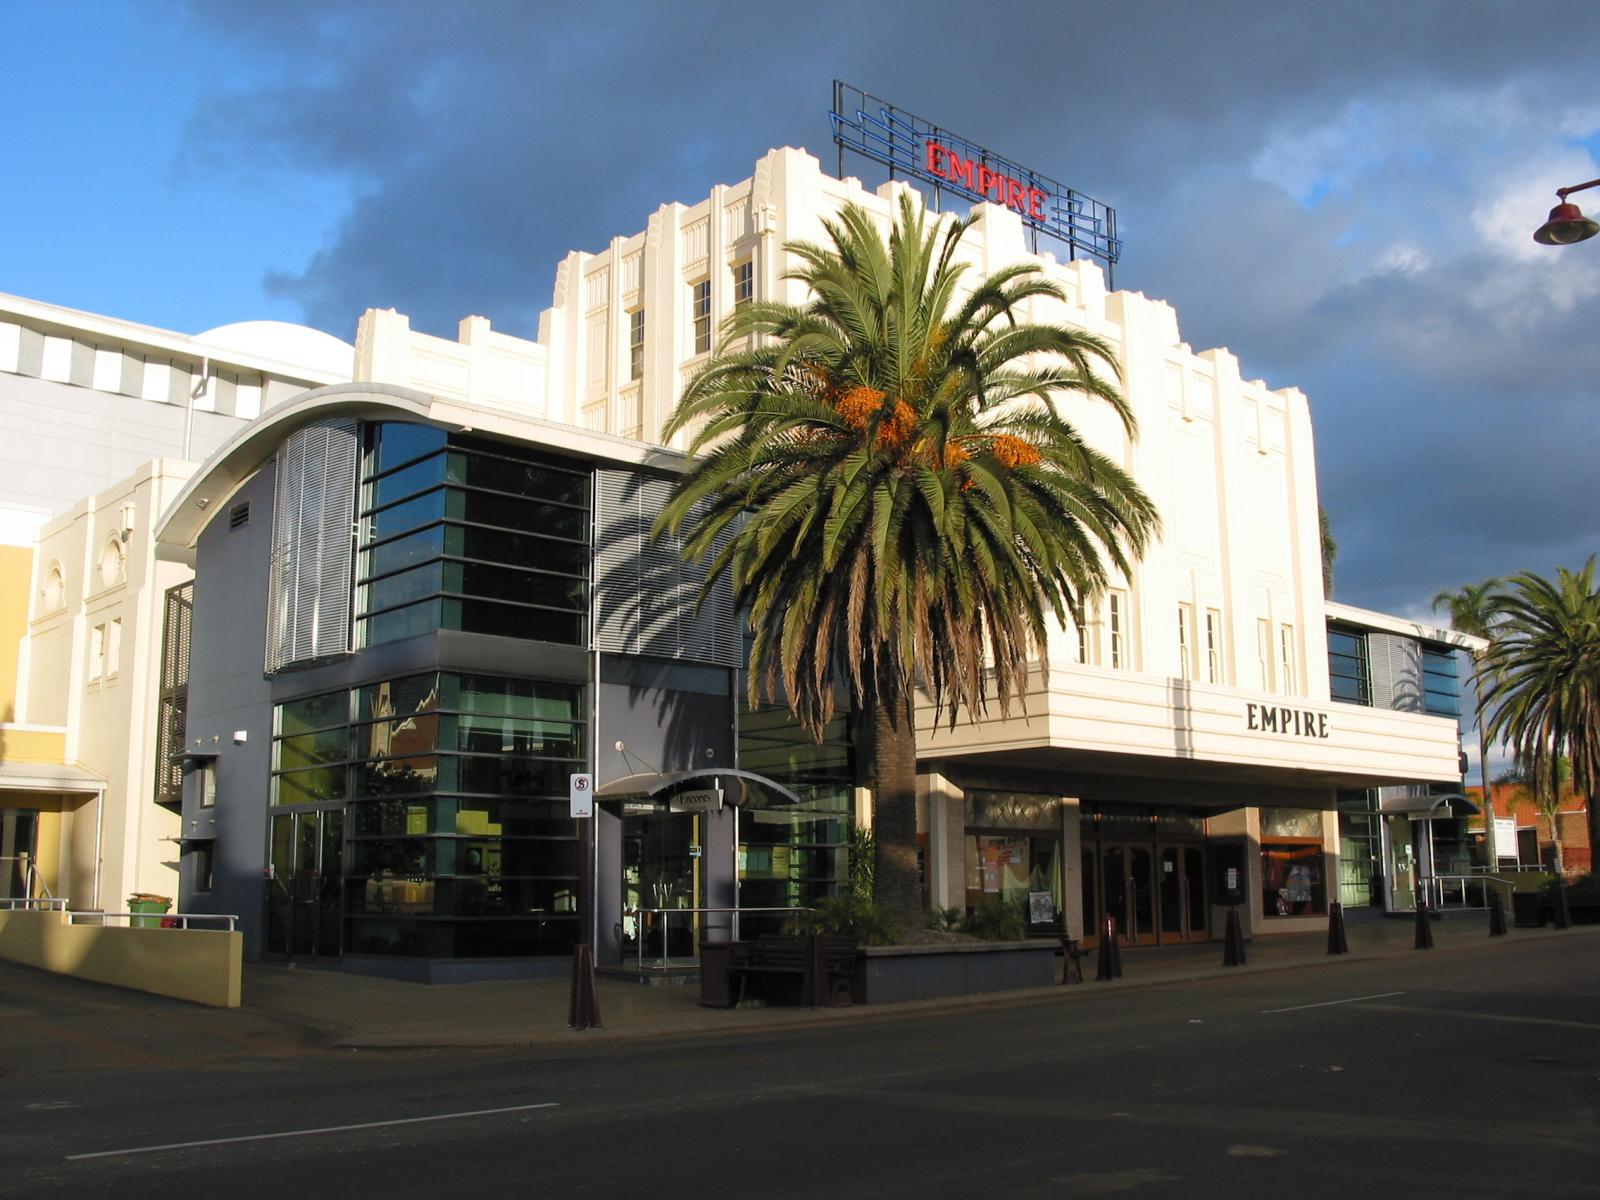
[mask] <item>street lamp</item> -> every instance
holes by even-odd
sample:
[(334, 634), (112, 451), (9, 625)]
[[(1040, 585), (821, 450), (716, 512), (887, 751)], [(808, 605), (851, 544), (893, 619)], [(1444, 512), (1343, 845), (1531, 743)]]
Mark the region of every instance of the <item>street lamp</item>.
[(1569, 193), (1600, 186), (1600, 178), (1583, 183), (1558, 189), (1556, 193), (1561, 202), (1550, 211), (1549, 218), (1533, 235), (1535, 242), (1547, 245), (1566, 245), (1589, 239), (1600, 232), (1600, 223), (1584, 216), (1577, 205), (1566, 202)]

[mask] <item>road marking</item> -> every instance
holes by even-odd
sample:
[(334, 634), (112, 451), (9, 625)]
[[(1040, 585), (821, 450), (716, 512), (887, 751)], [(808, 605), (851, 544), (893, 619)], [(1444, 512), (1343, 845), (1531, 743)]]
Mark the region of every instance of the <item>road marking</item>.
[(65, 1156), (68, 1161), (149, 1153), (189, 1148), (327, 1134), (402, 1125), (467, 1118), (558, 1107), (555, 1102), (533, 1104), (337, 1126), (194, 1141), (80, 1154)]
[(1348, 1004), (1403, 995), (1403, 990), (1366, 996), (1267, 1010), (1262, 1010), (1262, 1014), (1274, 1014), (1306, 1010), (1324, 1007)]
[(1409, 1006), (1387, 1005), (1373, 1005), (1379, 1010), (1461, 1018), (1463, 1019), (1577, 1029), (1591, 1032), (1600, 1031), (1600, 1024), (1565, 1019), (1524, 1016)]

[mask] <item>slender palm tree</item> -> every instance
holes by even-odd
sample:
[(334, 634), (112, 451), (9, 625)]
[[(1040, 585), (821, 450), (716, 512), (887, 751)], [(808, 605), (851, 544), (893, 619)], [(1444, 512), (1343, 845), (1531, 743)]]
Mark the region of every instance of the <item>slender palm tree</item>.
[(1530, 771), (1535, 788), (1548, 787), (1552, 800), (1559, 795), (1562, 756), (1568, 757), (1577, 794), (1587, 797), (1590, 846), (1600, 845), (1600, 806), (1595, 803), (1596, 784), (1600, 781), (1600, 595), (1595, 586), (1595, 560), (1592, 556), (1578, 573), (1559, 568), (1554, 582), (1527, 571), (1510, 577), (1494, 606), (1499, 616), (1495, 641), (1485, 659), (1489, 680), (1484, 699), (1492, 711), (1487, 732), (1492, 739), (1505, 739)]
[(733, 313), (718, 353), (688, 384), (664, 434), (692, 428), (692, 459), (656, 529), (685, 531), (685, 555), (710, 558), (712, 579), (727, 571), (751, 630), (750, 694), (785, 699), (803, 725), (819, 734), (843, 689), (871, 727), (877, 898), (903, 925), (921, 916), (915, 829), (917, 689), (930, 697), (935, 720), (982, 712), (993, 698), (1004, 715), (1025, 694), (1029, 664), (1046, 642), (1048, 619), (1081, 618), (1084, 603), (1105, 586), (1112, 567), (1127, 574), (1158, 525), (1155, 507), (1127, 472), (1087, 443), (1061, 409), (1067, 395), (1108, 405), (1133, 437), (1135, 417), (1118, 390), (1112, 348), (1087, 332), (1026, 319), (1033, 302), (1063, 297), (1035, 266), (1021, 264), (972, 280), (955, 257), (970, 220), (934, 219), (907, 196), (886, 242), (868, 212), (852, 205), (824, 223), (828, 243), (791, 242), (792, 277), (810, 289), (806, 304), (755, 303)]
[[(1502, 581), (1496, 577), (1475, 584), (1466, 584), (1453, 591), (1442, 590), (1432, 598), (1432, 609), (1446, 611), (1452, 629), (1457, 632), (1491, 641), (1494, 637), (1495, 603)], [(1494, 808), (1489, 774), (1484, 700), (1485, 686), (1484, 660), (1486, 650), (1472, 652), (1473, 680), (1476, 699), (1476, 721), (1480, 746), (1480, 772), (1483, 791), (1485, 828), (1490, 852), (1488, 867), (1493, 871), (1498, 855), (1504, 851), (1494, 844)]]

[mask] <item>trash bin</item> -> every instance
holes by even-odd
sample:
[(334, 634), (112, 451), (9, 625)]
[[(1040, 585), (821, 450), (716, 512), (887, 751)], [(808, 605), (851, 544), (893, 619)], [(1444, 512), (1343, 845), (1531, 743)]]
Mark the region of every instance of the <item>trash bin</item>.
[(730, 1008), (734, 1001), (731, 980), (732, 943), (701, 943), (700, 948), (700, 978), (701, 988), (700, 1005), (709, 1007)]
[(130, 928), (158, 928), (162, 926), (161, 915), (170, 910), (172, 902), (170, 898), (153, 894), (137, 893), (128, 898), (129, 913), (134, 914), (130, 919)]
[(1519, 927), (1539, 927), (1546, 924), (1546, 914), (1542, 895), (1534, 892), (1518, 891), (1512, 895), (1514, 924)]

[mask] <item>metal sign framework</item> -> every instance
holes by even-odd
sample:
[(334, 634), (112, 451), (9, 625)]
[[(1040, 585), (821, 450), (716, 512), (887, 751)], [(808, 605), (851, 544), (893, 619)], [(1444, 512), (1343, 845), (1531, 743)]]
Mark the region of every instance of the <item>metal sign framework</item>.
[(1122, 243), (1116, 234), (1115, 210), (1057, 181), (836, 79), (830, 118), (843, 176), (843, 151), (849, 150), (889, 167), (891, 179), (897, 171), (933, 185), (937, 196), (946, 190), (974, 201), (997, 203), (1016, 211), (1028, 226), (1067, 245), (1069, 259), (1085, 253), (1104, 262), (1109, 271), (1121, 255)]

